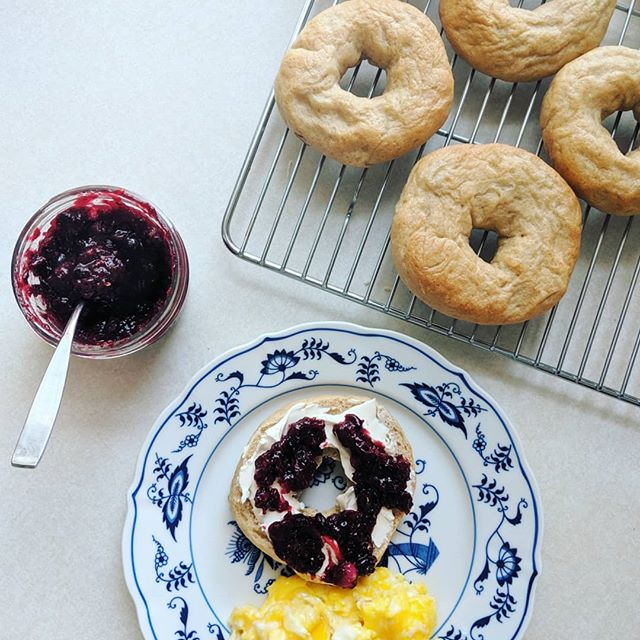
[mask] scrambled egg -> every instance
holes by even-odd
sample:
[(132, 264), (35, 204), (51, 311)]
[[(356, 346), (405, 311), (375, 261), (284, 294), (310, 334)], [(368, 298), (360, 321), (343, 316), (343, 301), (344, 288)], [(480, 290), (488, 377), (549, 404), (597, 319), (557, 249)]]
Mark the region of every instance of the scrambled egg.
[(409, 584), (402, 575), (391, 573), (388, 569), (379, 567), (372, 575), (362, 578), (354, 589), (350, 590), (324, 584), (307, 582), (296, 576), (278, 578), (270, 587), (267, 599), (261, 607), (247, 606), (236, 607), (231, 614), (230, 623), (233, 633), (232, 640), (426, 640), (432, 635), (436, 620), (436, 603), (423, 584)]

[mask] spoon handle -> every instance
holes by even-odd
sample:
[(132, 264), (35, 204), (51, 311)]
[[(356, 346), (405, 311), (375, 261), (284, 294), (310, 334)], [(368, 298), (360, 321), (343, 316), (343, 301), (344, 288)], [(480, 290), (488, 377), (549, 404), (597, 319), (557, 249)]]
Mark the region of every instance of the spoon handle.
[(34, 399), (15, 448), (11, 462), (13, 466), (35, 468), (39, 462), (44, 452), (53, 428), (61, 402), (65, 385), (73, 340), (77, 324), (83, 305), (79, 304), (74, 310), (46, 370)]

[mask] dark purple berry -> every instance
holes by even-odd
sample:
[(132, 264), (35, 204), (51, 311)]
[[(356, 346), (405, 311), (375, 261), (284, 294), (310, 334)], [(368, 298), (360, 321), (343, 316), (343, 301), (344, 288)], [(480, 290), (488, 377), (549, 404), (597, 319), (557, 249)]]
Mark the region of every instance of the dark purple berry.
[(321, 454), (321, 446), (325, 439), (324, 422), (313, 418), (304, 418), (291, 424), (279, 442), (273, 444), (270, 449), (259, 456), (256, 460), (254, 478), (259, 487), (268, 487), (279, 480), (287, 491), (301, 491), (311, 485), (318, 465), (318, 459)]
[(380, 510), (382, 506), (381, 498), (375, 487), (367, 486), (358, 486), (357, 495), (356, 493), (358, 510), (363, 513), (367, 513), (377, 514)]
[(372, 554), (368, 553), (364, 553), (356, 559), (355, 564), (359, 575), (369, 575), (374, 572), (376, 564), (375, 558)]
[(326, 534), (332, 537), (338, 544), (344, 560), (359, 564), (364, 567), (375, 566), (375, 559), (373, 555), (373, 547), (371, 535), (375, 520), (358, 511), (346, 510), (332, 515), (327, 519), (325, 527)]
[(337, 585), (344, 588), (353, 588), (356, 584), (358, 576), (358, 569), (353, 563), (345, 561), (329, 569), (323, 578), (328, 583)]
[(324, 563), (323, 542), (319, 532), (313, 523), (313, 519), (302, 514), (288, 514), (282, 521), (276, 522), (269, 527), (268, 532), (276, 554), (294, 570), (303, 573), (316, 574)]
[[(354, 470), (354, 481), (358, 510), (345, 510), (327, 517), (319, 513), (312, 517), (301, 514), (289, 514), (281, 521), (270, 526), (268, 532), (277, 554), (293, 569), (302, 573), (316, 574), (324, 562), (323, 545), (330, 544), (337, 552), (338, 564), (329, 567), (322, 580), (348, 588), (354, 587), (358, 576), (373, 573), (376, 563), (371, 535), (378, 515), (382, 507), (409, 513), (412, 503), (411, 496), (406, 490), (411, 471), (410, 462), (402, 456), (389, 456), (382, 444), (372, 439), (362, 420), (354, 415), (350, 414), (332, 429), (342, 445), (348, 449)], [(279, 481), (286, 490), (299, 491), (311, 485), (322, 453), (321, 445), (325, 442), (324, 423), (316, 419), (305, 418), (290, 425), (281, 440), (256, 459), (255, 479), (259, 487), (255, 502), (257, 507), (275, 511), (279, 509), (281, 497), (272, 484)]]
[(381, 444), (373, 440), (363, 425), (363, 421), (356, 416), (350, 414), (345, 417), (344, 421), (334, 426), (334, 432), (339, 441), (350, 451), (350, 460), (355, 470), (354, 477), (355, 489), (359, 511), (375, 518), (382, 507), (399, 510), (405, 513), (410, 511), (412, 504), (411, 495), (405, 490), (410, 477), (411, 467), (409, 461), (402, 456), (390, 456)]
[(255, 500), (255, 506), (266, 511), (284, 512), (289, 510), (289, 505), (282, 497), (277, 489), (273, 488), (259, 488), (256, 493)]
[(301, 418), (300, 420), (290, 425), (286, 433), (286, 437), (295, 447), (301, 445), (312, 450), (319, 449), (325, 438), (324, 426), (324, 421), (314, 418)]
[(85, 302), (79, 321), (76, 339), (87, 344), (96, 344), (121, 340), (143, 329), (164, 305), (171, 285), (173, 259), (167, 240), (160, 234), (151, 221), (113, 196), (113, 204), (94, 209), (90, 202), (93, 197), (84, 195), (80, 197), (89, 204), (77, 204), (56, 216), (29, 261), (28, 267), (38, 276), (39, 282), (30, 286), (30, 291), (45, 301), (48, 315), (54, 324), (64, 327), (78, 302)]
[(277, 478), (281, 475), (283, 466), (283, 457), (280, 443), (275, 443), (269, 450), (262, 454), (256, 459), (255, 466), (254, 478), (259, 487), (264, 487), (269, 486), (275, 482)]

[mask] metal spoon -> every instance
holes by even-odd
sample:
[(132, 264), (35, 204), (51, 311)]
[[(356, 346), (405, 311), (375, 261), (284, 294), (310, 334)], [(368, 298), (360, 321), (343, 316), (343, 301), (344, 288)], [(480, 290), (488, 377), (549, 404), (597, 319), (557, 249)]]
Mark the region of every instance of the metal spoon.
[(61, 402), (65, 385), (73, 341), (79, 317), (84, 303), (80, 303), (74, 310), (67, 324), (43, 377), (38, 389), (14, 451), (11, 462), (13, 466), (31, 468), (35, 468), (41, 459), (50, 437), (58, 412)]

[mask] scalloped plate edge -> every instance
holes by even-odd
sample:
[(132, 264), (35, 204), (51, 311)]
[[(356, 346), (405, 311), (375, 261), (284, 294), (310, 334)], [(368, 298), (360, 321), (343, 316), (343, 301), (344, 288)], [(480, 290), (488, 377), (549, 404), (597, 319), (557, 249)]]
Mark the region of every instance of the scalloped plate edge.
[(266, 332), (252, 340), (228, 349), (211, 360), (196, 372), (173, 400), (167, 405), (154, 422), (141, 445), (131, 483), (127, 491), (127, 512), (122, 531), (122, 565), (126, 586), (133, 600), (142, 636), (146, 639), (151, 638), (158, 640), (149, 619), (149, 612), (144, 595), (137, 584), (131, 554), (131, 535), (137, 516), (134, 499), (142, 483), (142, 475), (150, 447), (166, 422), (185, 401), (203, 377), (219, 362), (231, 356), (257, 347), (266, 342), (289, 336), (299, 331), (318, 330), (346, 330), (372, 337), (381, 336), (400, 340), (412, 346), (461, 379), (493, 408), (506, 427), (518, 451), (521, 464), (534, 496), (538, 526), (534, 555), (534, 571), (530, 579), (527, 609), (513, 638), (521, 638), (528, 627), (533, 611), (538, 580), (541, 572), (541, 549), (543, 541), (544, 521), (541, 496), (537, 482), (526, 457), (518, 432), (497, 401), (463, 369), (452, 363), (433, 348), (417, 339), (393, 330), (367, 327), (353, 323), (337, 321), (299, 323), (278, 331)]

